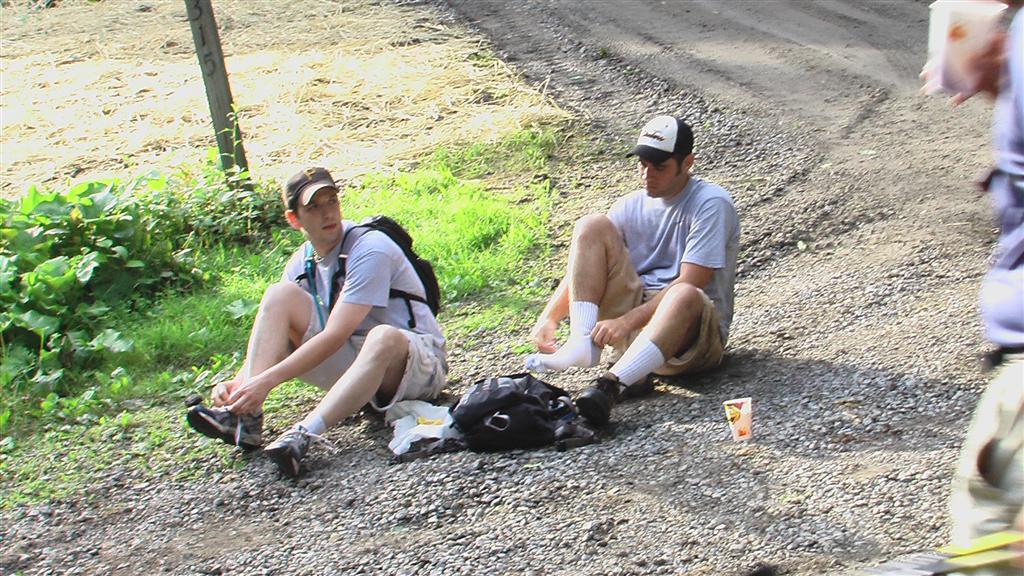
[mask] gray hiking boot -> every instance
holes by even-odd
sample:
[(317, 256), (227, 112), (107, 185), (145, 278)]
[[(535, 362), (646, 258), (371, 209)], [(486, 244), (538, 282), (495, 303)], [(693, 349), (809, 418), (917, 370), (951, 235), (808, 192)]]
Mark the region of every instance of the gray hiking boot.
[(240, 447), (246, 450), (253, 450), (259, 448), (262, 444), (262, 427), (263, 417), (262, 413), (237, 415), (223, 408), (213, 407), (207, 407), (200, 404), (190, 407), (187, 413), (187, 421), (194, 430), (208, 437), (221, 440), (227, 444)]
[(299, 476), (301, 469), (301, 462), (313, 441), (323, 444), (333, 451), (337, 450), (333, 444), (321, 436), (309, 433), (303, 426), (297, 425), (284, 433), (264, 449), (264, 453), (273, 460), (284, 475), (294, 478)]

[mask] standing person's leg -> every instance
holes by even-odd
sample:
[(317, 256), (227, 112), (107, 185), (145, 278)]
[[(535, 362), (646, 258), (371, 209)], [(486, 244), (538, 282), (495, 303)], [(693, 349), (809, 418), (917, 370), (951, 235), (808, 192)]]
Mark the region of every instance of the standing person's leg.
[[(1024, 524), (1024, 384), (1024, 353), (1007, 354), (995, 373), (978, 403), (961, 450), (950, 499), (951, 541), (954, 545), (967, 545), (975, 538), (996, 532), (1011, 529), (1019, 530)], [(981, 570), (979, 575), (1021, 575), (1021, 568), (1008, 567), (989, 571)]]
[(566, 342), (554, 353), (528, 355), (525, 362), (527, 369), (533, 371), (562, 371), (572, 366), (593, 367), (600, 359), (601, 349), (592, 342), (591, 333), (600, 315), (607, 317), (607, 304), (627, 303), (635, 305), (633, 294), (639, 294), (640, 284), (634, 272), (630, 275), (624, 272), (633, 272), (621, 238), (612, 221), (606, 215), (588, 215), (577, 221), (570, 248), (567, 277), (569, 300), (570, 333)]
[(214, 407), (194, 406), (187, 412), (187, 419), (191, 427), (204, 435), (247, 449), (257, 449), (262, 443), (262, 408), (248, 414), (234, 414), (222, 407), (223, 401), (234, 389), (252, 376), (260, 373), (284, 359), (291, 350), (299, 345), (308, 329), (312, 318), (311, 297), (295, 284), (282, 282), (270, 286), (264, 293), (251, 333), (243, 366), (234, 380), (218, 384), (213, 394)]

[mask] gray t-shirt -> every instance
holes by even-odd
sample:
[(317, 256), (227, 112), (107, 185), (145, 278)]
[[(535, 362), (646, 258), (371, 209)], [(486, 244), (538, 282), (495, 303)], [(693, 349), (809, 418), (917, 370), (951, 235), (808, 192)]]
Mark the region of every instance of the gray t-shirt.
[[(409, 328), (409, 308), (403, 298), (389, 298), (390, 289), (395, 289), (426, 297), (423, 284), (399, 246), (383, 233), (375, 230), (360, 229), (351, 233), (345, 242), (348, 255), (345, 274), (337, 300), (346, 303), (369, 305), (373, 307), (367, 316), (355, 331), (355, 335), (365, 335), (375, 326), (385, 324), (419, 333), (434, 335), (440, 343), (444, 342), (440, 327), (426, 303), (410, 301), (415, 320), (415, 328)], [(330, 280), (338, 268), (338, 255), (342, 248), (340, 243), (316, 266), (317, 286), (325, 319), (328, 314)], [(305, 244), (291, 256), (285, 268), (282, 279), (293, 283), (305, 270)], [(343, 225), (346, 232), (356, 223), (345, 220)]]
[(732, 199), (723, 188), (692, 176), (683, 191), (669, 200), (648, 197), (643, 188), (617, 200), (610, 210), (608, 216), (621, 233), (632, 263), (647, 290), (660, 290), (672, 282), (679, 274), (681, 263), (690, 263), (714, 269), (713, 277), (703, 290), (714, 303), (721, 317), (720, 325), (723, 342), (727, 341), (733, 314), (734, 286), (740, 227)]

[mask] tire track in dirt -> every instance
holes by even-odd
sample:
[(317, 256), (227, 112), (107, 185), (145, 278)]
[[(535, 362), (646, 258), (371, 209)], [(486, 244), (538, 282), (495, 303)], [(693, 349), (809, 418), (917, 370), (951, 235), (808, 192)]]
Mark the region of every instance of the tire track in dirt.
[[(580, 4), (562, 0), (446, 0), (451, 12), (489, 37), (504, 58), (589, 122), (613, 150), (625, 147), (647, 116), (664, 112), (683, 114), (696, 129), (697, 172), (728, 187), (736, 201), (743, 227), (731, 361), (720, 372), (687, 384), (687, 389), (724, 395), (737, 390), (761, 399), (762, 413), (777, 411), (761, 424), (782, 433), (775, 458), (792, 465), (767, 468), (771, 493), (800, 492), (807, 478), (831, 478), (846, 465), (888, 470), (838, 489), (812, 480), (808, 502), (830, 502), (799, 520), (809, 533), (833, 539), (838, 553), (803, 557), (795, 574), (833, 573), (834, 562), (863, 562), (891, 552), (896, 540), (917, 549), (942, 543), (949, 467), (982, 381), (973, 358), (982, 345), (973, 301), (993, 236), (986, 203), (968, 183), (987, 162), (988, 105), (975, 102), (951, 114), (940, 99), (917, 95), (917, 73), (925, 55), (927, 7), (925, 2), (778, 1), (740, 2), (629, 0)], [(927, 490), (908, 494), (900, 485), (886, 486), (876, 509), (861, 508), (858, 489), (929, 470)], [(624, 407), (615, 442), (627, 442), (628, 431), (673, 404), (674, 393), (640, 408)], [(590, 189), (604, 201), (629, 190), (626, 179), (597, 173)], [(917, 507), (929, 529), (913, 534), (914, 522), (892, 521), (887, 504)], [(827, 438), (836, 418), (860, 421), (857, 433), (840, 432), (825, 456), (815, 438)], [(854, 411), (836, 409), (833, 402), (846, 397)], [(788, 513), (767, 517), (785, 524)]]

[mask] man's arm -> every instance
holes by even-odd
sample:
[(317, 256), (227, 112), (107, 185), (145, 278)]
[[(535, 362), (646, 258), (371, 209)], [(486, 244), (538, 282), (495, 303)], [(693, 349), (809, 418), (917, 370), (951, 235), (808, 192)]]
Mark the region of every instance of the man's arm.
[(339, 302), (334, 308), (328, 318), (324, 330), (309, 340), (284, 359), (260, 374), (254, 376), (236, 388), (227, 399), (228, 410), (235, 413), (247, 413), (258, 408), (272, 389), (284, 382), (305, 373), (314, 368), (343, 346), (373, 307), (368, 305)]
[(539, 317), (529, 336), (530, 340), (541, 353), (552, 353), (556, 351), (555, 333), (559, 324), (569, 313), (568, 280), (564, 276)]
[(598, 322), (592, 334), (593, 342), (599, 346), (604, 346), (626, 337), (634, 331), (642, 329), (650, 320), (667, 290), (674, 285), (684, 283), (703, 289), (712, 278), (715, 269), (691, 263), (682, 263), (680, 267), (680, 273), (670, 284), (661, 290), (651, 299), (619, 317)]

